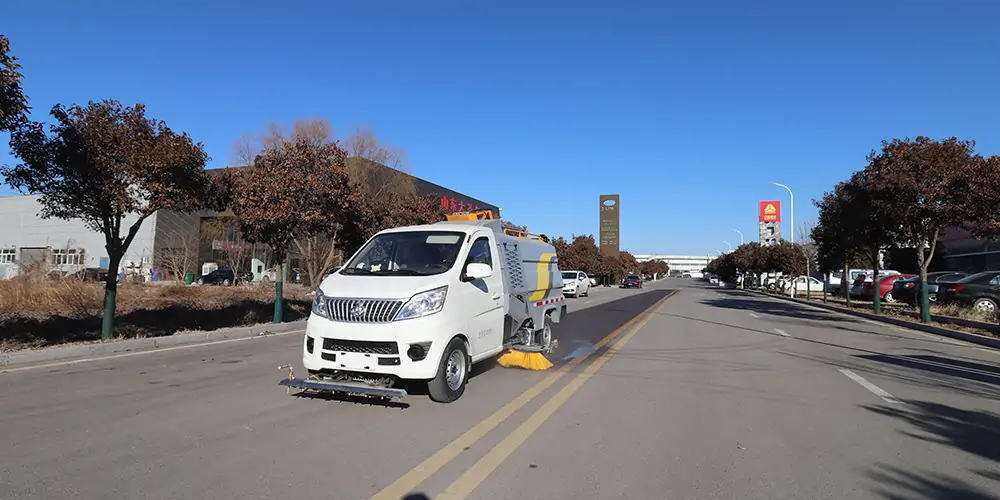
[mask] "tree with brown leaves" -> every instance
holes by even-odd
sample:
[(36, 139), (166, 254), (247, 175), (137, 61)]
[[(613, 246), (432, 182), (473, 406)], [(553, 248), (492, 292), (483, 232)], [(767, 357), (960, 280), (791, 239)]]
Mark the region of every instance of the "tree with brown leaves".
[[(239, 223), (240, 231), (248, 241), (268, 245), (276, 261), (284, 267), (291, 246), (296, 239), (321, 235), (329, 238), (352, 213), (352, 205), (360, 202), (350, 185), (344, 163), (346, 152), (333, 143), (318, 144), (303, 137), (298, 137), (289, 142), (277, 142), (255, 157), (254, 163), (249, 167), (229, 170), (232, 188), (230, 206)], [(275, 322), (283, 321), (283, 271), (276, 281)], [(316, 275), (311, 275), (310, 281), (316, 284)], [(319, 273), (317, 266), (313, 263), (313, 272)]]
[(20, 124), (24, 122), (29, 111), (28, 100), (21, 87), (22, 74), (20, 72), (21, 67), (17, 58), (10, 54), (9, 39), (0, 34), (0, 131), (14, 130)]
[(669, 273), (669, 266), (661, 260), (657, 259), (642, 261), (639, 265), (640, 272), (645, 275), (659, 275)]
[(826, 192), (821, 200), (813, 200), (814, 205), (819, 209), (818, 223), (810, 232), (812, 239), (816, 244), (816, 253), (817, 265), (827, 276), (836, 269), (842, 270), (841, 283), (836, 295), (844, 295), (850, 304), (848, 273), (850, 267), (863, 265), (867, 260), (864, 243), (861, 239), (862, 234), (856, 229), (858, 225), (866, 222), (851, 219), (858, 216), (858, 211), (853, 208), (856, 202), (852, 198), (854, 190), (847, 182), (837, 183), (832, 192)]
[(995, 191), (989, 198), (970, 197), (970, 193), (981, 178), (980, 165), (974, 152), (975, 142), (952, 137), (939, 141), (918, 135), (915, 139), (883, 141), (880, 151), (871, 151), (866, 169), (867, 188), (879, 199), (892, 201), (885, 206), (892, 216), (883, 220), (883, 229), (897, 235), (899, 244), (914, 246), (921, 278), (920, 305), (922, 322), (930, 322), (926, 277), (941, 231), (948, 227), (961, 226), (983, 217), (990, 198), (997, 198)]
[(145, 219), (162, 208), (184, 213), (200, 208), (208, 181), (204, 168), (208, 158), (201, 143), (195, 143), (187, 134), (174, 132), (164, 122), (146, 117), (144, 104), (123, 108), (118, 101), (107, 100), (66, 108), (58, 104), (50, 112), (56, 121), (47, 134), (42, 123), (26, 123), (12, 134), (11, 151), (22, 162), (14, 167), (3, 167), (0, 171), (14, 188), (24, 192), (41, 194), (42, 217), (68, 219), (80, 218), (90, 228), (104, 235), (109, 259), (109, 270), (106, 285), (102, 339), (110, 338), (113, 332), (117, 287), (117, 274), (123, 257)]

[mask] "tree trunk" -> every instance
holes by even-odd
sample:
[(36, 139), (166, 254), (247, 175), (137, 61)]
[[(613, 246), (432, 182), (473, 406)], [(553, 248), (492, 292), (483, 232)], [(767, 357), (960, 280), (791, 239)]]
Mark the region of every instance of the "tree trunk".
[(849, 278), (850, 277), (849, 270), (849, 265), (847, 259), (845, 259), (841, 281), (840, 287), (838, 289), (838, 294), (842, 293), (846, 298), (846, 303), (848, 308), (850, 308), (850, 296), (849, 289), (850, 285)]
[(877, 246), (873, 251), (872, 255), (873, 273), (873, 310), (876, 314), (881, 312), (879, 269), (879, 250)]
[(113, 337), (118, 281), (117, 282), (118, 271), (123, 255), (119, 254), (115, 255), (113, 252), (109, 252), (109, 258), (108, 273), (105, 279), (106, 284), (103, 317), (101, 335), (101, 340), (108, 340)]
[(283, 322), (283, 287), (286, 273), (287, 273), (286, 257), (284, 257), (285, 252), (282, 252), (282, 257), (280, 261), (280, 271), (276, 277), (275, 286), (275, 300), (273, 316), (273, 323), (278, 324)]
[(929, 323), (931, 319), (929, 308), (929, 295), (927, 281), (927, 272), (935, 251), (939, 233), (937, 229), (932, 235), (930, 239), (930, 253), (926, 255), (922, 245), (918, 245), (917, 252), (917, 262), (919, 267), (920, 279), (919, 302), (922, 323)]

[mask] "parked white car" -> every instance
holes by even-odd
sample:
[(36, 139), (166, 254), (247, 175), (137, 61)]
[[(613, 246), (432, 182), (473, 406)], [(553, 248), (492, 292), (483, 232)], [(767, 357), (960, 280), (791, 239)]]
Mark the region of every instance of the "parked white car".
[(800, 275), (790, 282), (786, 281), (783, 285), (783, 289), (785, 293), (789, 293), (794, 286), (795, 293), (804, 292), (821, 292), (823, 288), (823, 282), (813, 277), (808, 277)]
[(582, 271), (562, 271), (563, 289), (563, 294), (574, 297), (585, 296), (589, 296), (589, 291), (592, 285), (592, 283), (587, 274)]

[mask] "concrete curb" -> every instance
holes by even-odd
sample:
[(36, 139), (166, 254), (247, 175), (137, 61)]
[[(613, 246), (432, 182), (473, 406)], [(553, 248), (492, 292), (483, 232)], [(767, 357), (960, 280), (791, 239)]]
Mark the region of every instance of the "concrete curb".
[(306, 320), (276, 324), (263, 324), (246, 327), (225, 328), (210, 331), (170, 335), (166, 336), (86, 344), (76, 344), (47, 348), (0, 353), (0, 369), (48, 361), (63, 361), (131, 352), (152, 351), (160, 348), (198, 344), (206, 344), (225, 340), (253, 338), (305, 329)]
[(802, 300), (770, 294), (753, 290), (741, 290), (750, 293), (795, 303), (808, 307), (864, 318), (871, 320), (946, 337), (996, 349), (1000, 349), (1000, 339), (987, 337), (955, 330), (902, 320), (883, 315), (847, 309), (820, 303), (808, 302)]

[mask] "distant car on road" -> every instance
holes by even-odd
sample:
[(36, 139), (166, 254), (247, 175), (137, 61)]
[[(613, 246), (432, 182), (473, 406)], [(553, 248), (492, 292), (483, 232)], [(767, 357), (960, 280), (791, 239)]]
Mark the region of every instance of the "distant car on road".
[(620, 287), (623, 288), (642, 288), (643, 283), (642, 279), (638, 276), (634, 275), (630, 275), (625, 278), (622, 283)]

